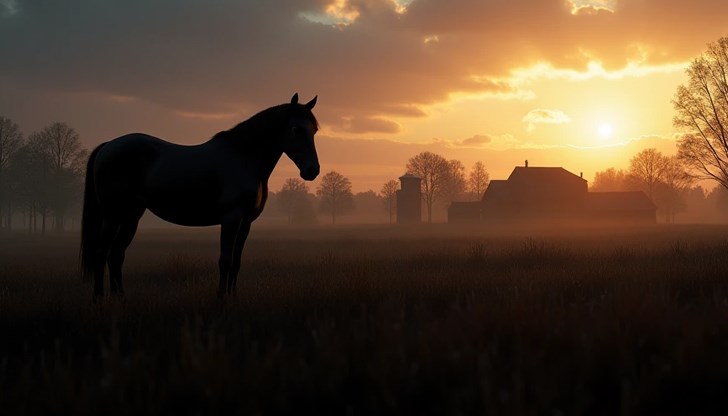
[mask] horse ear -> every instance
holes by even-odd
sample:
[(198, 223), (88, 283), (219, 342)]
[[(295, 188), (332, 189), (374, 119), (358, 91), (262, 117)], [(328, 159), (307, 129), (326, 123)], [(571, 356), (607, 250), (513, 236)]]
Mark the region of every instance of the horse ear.
[(313, 109), (317, 101), (317, 96), (315, 96), (312, 100), (305, 104), (305, 107), (309, 110)]
[(295, 93), (291, 99), (291, 104), (298, 104), (298, 93)]

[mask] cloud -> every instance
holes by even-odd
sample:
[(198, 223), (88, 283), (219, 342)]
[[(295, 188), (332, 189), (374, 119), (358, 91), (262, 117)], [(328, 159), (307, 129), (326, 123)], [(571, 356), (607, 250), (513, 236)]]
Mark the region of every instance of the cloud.
[(526, 124), (527, 131), (532, 131), (536, 124), (559, 124), (568, 123), (571, 121), (570, 117), (560, 110), (539, 109), (535, 109), (530, 111), (523, 117), (522, 122)]
[(433, 139), (432, 143), (437, 146), (443, 146), (449, 149), (478, 150), (499, 150), (525, 148), (541, 148), (542, 146), (531, 143), (524, 143), (519, 140), (509, 133), (501, 134), (477, 134), (464, 139), (445, 139), (439, 138)]
[(490, 136), (486, 135), (475, 135), (463, 140), (461, 143), (462, 145), (471, 146), (475, 146), (489, 143), (493, 140)]
[(602, 12), (614, 13), (617, 5), (617, 0), (568, 0), (571, 5), (571, 12), (573, 15), (584, 14), (596, 14)]
[(356, 21), (360, 14), (357, 8), (352, 5), (348, 0), (334, 0), (333, 2), (327, 5), (323, 11), (315, 12), (301, 12), (299, 15), (303, 18), (312, 22), (339, 27), (344, 27), (349, 25)]
[(17, 14), (19, 11), (17, 3), (17, 0), (0, 0), (0, 17), (11, 17)]
[[(728, 2), (705, 0), (578, 1), (540, 0), (482, 1), (464, 0), (279, 0), (275, 1), (129, 0), (123, 2), (0, 0), (2, 19), (0, 38), (13, 40), (0, 43), (0, 79), (25, 90), (82, 93), (135, 98), (128, 106), (149, 105), (166, 109), (171, 113), (246, 113), (284, 102), (295, 92), (310, 97), (318, 93), (320, 105), (315, 111), (324, 126), (330, 121), (347, 118), (365, 120), (424, 115), (429, 106), (463, 96), (521, 100), (534, 98), (524, 83), (540, 77), (557, 77), (569, 80), (641, 76), (655, 72), (680, 71), (691, 58), (705, 49), (705, 44), (725, 34), (724, 16), (728, 13)], [(331, 16), (348, 24), (316, 22), (304, 16)], [(572, 7), (606, 8), (612, 12), (572, 13)], [(12, 105), (5, 96), (0, 96), (0, 107)], [(395, 131), (391, 120), (388, 124), (387, 133)]]
[(478, 148), (488, 144), (492, 142), (493, 140), (492, 136), (485, 134), (477, 134), (462, 140), (454, 140), (449, 143), (451, 146), (458, 147), (465, 147)]
[(393, 121), (376, 117), (355, 117), (344, 120), (342, 127), (344, 131), (357, 134), (370, 133), (385, 133), (390, 134), (397, 133), (401, 130), (401, 126), (397, 123)]

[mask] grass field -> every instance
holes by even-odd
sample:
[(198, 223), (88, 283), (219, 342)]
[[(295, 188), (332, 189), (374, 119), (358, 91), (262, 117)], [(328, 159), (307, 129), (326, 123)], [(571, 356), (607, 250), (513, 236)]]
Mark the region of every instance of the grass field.
[(126, 298), (92, 304), (90, 283), (77, 278), (77, 239), (73, 234), (40, 238), (24, 235), (0, 236), (0, 414), (44, 414), (63, 411), (78, 414), (209, 414), (215, 412), (239, 414), (303, 413), (304, 409), (320, 414), (564, 414), (724, 414), (728, 409), (728, 226), (686, 226), (553, 232), (524, 230), (502, 233), (444, 227), (351, 227), (305, 230), (254, 228), (246, 248), (236, 296), (221, 301), (216, 298), (217, 230), (141, 231), (127, 254), (125, 272)]

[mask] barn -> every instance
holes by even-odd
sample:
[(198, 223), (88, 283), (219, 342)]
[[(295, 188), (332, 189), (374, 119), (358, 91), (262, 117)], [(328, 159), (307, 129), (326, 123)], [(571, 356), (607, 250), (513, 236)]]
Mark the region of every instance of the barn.
[(488, 222), (530, 221), (534, 222), (559, 221), (563, 222), (578, 221), (625, 222), (643, 224), (654, 224), (656, 220), (656, 207), (642, 191), (626, 192), (589, 192), (587, 181), (580, 175), (576, 175), (561, 167), (529, 167), (527, 160), (525, 165), (516, 167), (506, 180), (492, 180), (480, 201), (462, 202), (453, 202), (448, 209), (448, 221), (453, 223), (481, 221)]

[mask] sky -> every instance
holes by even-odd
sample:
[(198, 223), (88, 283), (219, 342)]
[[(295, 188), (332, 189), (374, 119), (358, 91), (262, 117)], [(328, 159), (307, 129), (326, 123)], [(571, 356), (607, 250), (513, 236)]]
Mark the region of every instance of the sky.
[[(296, 91), (304, 102), (318, 95), (315, 113), (322, 127), (316, 137), (322, 172), (335, 170), (350, 178), (355, 192), (380, 189), (383, 183), (404, 173), (407, 159), (426, 149), (460, 161), (468, 168), (482, 160), (493, 179), (505, 179), (515, 165), (560, 166), (591, 180), (595, 172), (611, 167), (627, 168), (630, 157), (642, 149), (654, 147), (666, 154), (675, 153), (672, 99), (678, 85), (686, 82), (685, 69), (713, 41), (728, 34), (728, 2), (716, 0), (75, 0), (0, 0), (0, 115), (13, 119), (26, 135), (55, 121), (64, 121), (77, 130), (88, 148), (130, 132), (143, 132), (182, 144), (198, 144), (265, 108), (287, 102)], [(271, 178), (270, 190), (278, 190), (285, 178), (298, 176), (296, 167), (284, 157)]]

